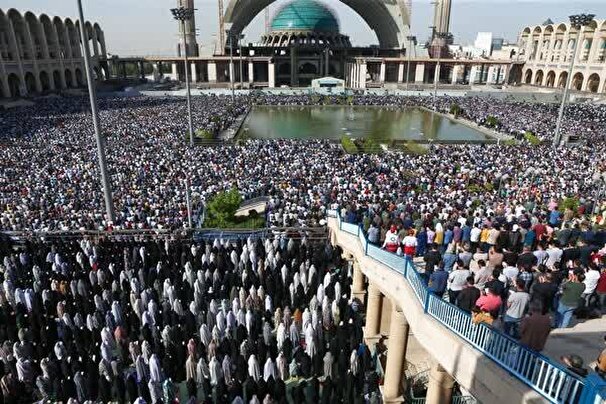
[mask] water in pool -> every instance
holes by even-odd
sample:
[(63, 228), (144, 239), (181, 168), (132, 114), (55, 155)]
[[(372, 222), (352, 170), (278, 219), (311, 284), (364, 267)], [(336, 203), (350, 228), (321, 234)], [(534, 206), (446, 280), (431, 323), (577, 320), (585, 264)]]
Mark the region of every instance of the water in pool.
[(418, 108), (373, 107), (357, 106), (255, 106), (250, 113), (240, 129), (251, 138), (274, 139), (282, 138), (295, 139), (315, 138), (326, 139), (338, 139), (345, 135), (357, 138), (366, 137), (378, 140), (406, 140), (463, 141), (482, 141), (488, 138), (482, 132), (438, 114)]

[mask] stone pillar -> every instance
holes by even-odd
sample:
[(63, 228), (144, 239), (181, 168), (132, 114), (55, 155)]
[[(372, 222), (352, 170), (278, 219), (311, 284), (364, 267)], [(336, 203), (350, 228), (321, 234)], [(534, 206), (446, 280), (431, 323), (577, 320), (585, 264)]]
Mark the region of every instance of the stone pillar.
[(417, 63), (415, 71), (415, 83), (422, 83), (424, 82), (425, 64), (423, 63)]
[(491, 65), (488, 69), (488, 75), (486, 84), (496, 84), (498, 81), (498, 70), (496, 65)]
[(154, 63), (152, 64), (153, 70), (153, 78), (154, 82), (159, 82), (161, 78), (161, 74), (158, 63)]
[(364, 60), (360, 66), (360, 76), (359, 74), (360, 79), (360, 83), (359, 87), (362, 89), (366, 89), (366, 83), (367, 69), (367, 65), (365, 61)]
[(248, 81), (251, 86), (254, 82), (254, 65), (252, 61), (248, 61)]
[(380, 82), (382, 85), (385, 81), (386, 75), (386, 66), (385, 62), (382, 62), (380, 66)]
[[(384, 382), (384, 394), (385, 402), (397, 401), (401, 395), (400, 387), (403, 376), (409, 332), (409, 326), (403, 312), (392, 302), (391, 321), (389, 334), (386, 367)], [(434, 403), (428, 400), (427, 403)]]
[(364, 331), (365, 340), (372, 339), (377, 337), (379, 333), (382, 299), (382, 295), (378, 287), (373, 283), (369, 283), (368, 292), (368, 296), (366, 312), (366, 323)]
[(389, 336), (390, 332), (391, 319), (392, 315), (393, 308), (392, 301), (388, 298), (383, 298), (382, 300), (381, 313), (381, 317), (379, 330), (379, 334), (383, 336)]
[(399, 63), (398, 70), (398, 83), (403, 83), (404, 79), (404, 72), (405, 66), (404, 68), (404, 63)]
[(427, 403), (438, 404), (447, 404), (451, 403), (454, 384), (454, 380), (441, 365), (437, 364), (430, 370), (429, 379), (426, 401)]
[(171, 67), (172, 69), (172, 76), (173, 80), (178, 80), (178, 72), (177, 65), (176, 63), (172, 63)]
[(236, 82), (235, 69), (235, 65), (232, 60), (231, 62), (230, 60), (228, 67), (229, 75), (229, 79), (230, 85), (233, 83), (235, 89)]
[(360, 264), (354, 261), (353, 266), (353, 270), (352, 293), (352, 298), (356, 298), (363, 302), (365, 293), (364, 286), (364, 276), (360, 267)]
[(478, 67), (477, 65), (473, 65), (471, 68), (469, 82), (471, 84), (476, 84), (478, 81)]
[(437, 83), (439, 84), (440, 82), (441, 65), (440, 63), (436, 63), (436, 66), (434, 70), (434, 84)]
[(211, 61), (210, 61), (207, 66), (208, 70), (208, 79), (209, 83), (216, 83), (217, 81), (217, 67), (215, 62)]
[(191, 82), (194, 83), (198, 81), (197, 68), (196, 64), (195, 62), (191, 62)]
[(464, 69), (462, 65), (454, 65), (452, 72), (452, 78), (451, 82), (452, 84), (456, 84), (459, 79), (460, 81), (462, 74), (463, 76)]
[(275, 88), (275, 65), (273, 62), (269, 62), (268, 65), (268, 87), (271, 88)]

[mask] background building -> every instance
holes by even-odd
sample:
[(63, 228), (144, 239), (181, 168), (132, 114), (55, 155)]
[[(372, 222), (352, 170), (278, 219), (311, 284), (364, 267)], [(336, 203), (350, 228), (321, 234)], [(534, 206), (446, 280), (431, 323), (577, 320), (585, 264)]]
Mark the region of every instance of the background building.
[[(552, 23), (534, 26), (525, 27), (520, 34), (520, 60), (525, 62), (522, 73), (522, 84), (552, 88), (563, 88), (566, 82), (571, 59), (575, 58), (574, 69), (572, 75), (571, 89), (578, 91), (585, 91), (595, 93), (606, 93), (606, 20), (595, 19), (587, 26), (577, 30), (571, 27), (570, 23)], [(576, 41), (580, 41), (576, 55), (572, 55)]]
[[(5, 12), (0, 8), (0, 96), (5, 98), (23, 96), (34, 93), (44, 93), (64, 89), (85, 86), (85, 71), (81, 44), (79, 23), (68, 18), (50, 17), (44, 14), (38, 16), (28, 11), (23, 14), (13, 8)], [(91, 50), (93, 72), (96, 78), (103, 79), (108, 77), (107, 54), (104, 33), (98, 23), (87, 22), (85, 23), (88, 45)]]

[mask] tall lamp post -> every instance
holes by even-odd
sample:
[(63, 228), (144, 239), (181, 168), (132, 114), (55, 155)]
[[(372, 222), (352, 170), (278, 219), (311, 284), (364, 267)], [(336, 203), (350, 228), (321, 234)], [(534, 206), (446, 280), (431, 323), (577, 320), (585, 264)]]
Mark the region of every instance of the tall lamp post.
[(110, 181), (106, 163), (105, 146), (105, 140), (101, 134), (96, 94), (96, 88), (93, 79), (90, 61), (90, 51), (88, 43), (88, 36), (86, 32), (84, 15), (81, 0), (77, 0), (77, 8), (78, 6), (80, 32), (82, 40), (82, 45), (84, 52), (84, 60), (91, 110), (96, 141), (98, 159), (100, 170), (102, 186), (104, 194), (106, 213), (106, 218), (108, 222), (113, 222), (114, 218), (113, 199)]
[(553, 149), (556, 150), (561, 141), (561, 125), (569, 93), (569, 88), (572, 81), (572, 75), (578, 47), (578, 45), (581, 39), (581, 28), (589, 25), (595, 16), (594, 14), (578, 14), (569, 16), (572, 28), (577, 29), (577, 38), (574, 44), (573, 52), (567, 76), (562, 100), (559, 111), (553, 143)]
[(233, 39), (231, 29), (231, 24), (225, 24), (226, 28), (227, 38), (229, 42), (230, 55), (229, 68), (230, 83), (232, 98), (232, 103), (235, 103), (235, 98), (234, 77), (234, 73), (233, 50)]
[(194, 12), (193, 8), (178, 7), (180, 8), (172, 8), (171, 11), (175, 20), (180, 21), (183, 35), (183, 47), (182, 51), (184, 55), (184, 64), (186, 88), (186, 93), (188, 116), (189, 136), (190, 146), (194, 146), (194, 135), (192, 114), (191, 105), (191, 91), (189, 77), (189, 70), (188, 55), (186, 31), (185, 23), (193, 18)]
[(242, 40), (245, 36), (244, 34), (240, 34), (238, 38), (239, 58), (240, 56), (239, 63), (240, 83), (240, 88), (242, 91), (243, 87), (243, 59), (241, 42)]
[(407, 61), (406, 82), (406, 90), (410, 89), (409, 88), (409, 76), (411, 60), (411, 55), (413, 47), (414, 46), (416, 46), (416, 40), (417, 42), (416, 36), (407, 36), (407, 40), (409, 41), (409, 48), (407, 51)]

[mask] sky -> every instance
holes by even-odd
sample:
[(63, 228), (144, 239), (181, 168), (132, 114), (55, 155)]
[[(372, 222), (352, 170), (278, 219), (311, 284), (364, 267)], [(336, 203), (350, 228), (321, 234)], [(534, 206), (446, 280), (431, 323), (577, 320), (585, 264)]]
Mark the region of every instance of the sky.
[[(122, 56), (135, 55), (172, 55), (176, 54), (177, 26), (168, 9), (176, 5), (176, 0), (83, 0), (85, 19), (99, 23), (105, 33), (108, 52)], [(487, 31), (511, 41), (516, 41), (519, 32), (524, 26), (540, 24), (549, 17), (555, 22), (567, 20), (570, 14), (588, 12), (596, 14), (596, 18), (606, 19), (606, 0), (452, 0), (451, 31), (454, 35), (456, 43), (466, 44), (473, 43), (477, 32)], [(363, 46), (377, 43), (375, 34), (355, 12), (338, 0), (320, 0), (335, 11), (339, 19), (342, 33), (349, 35), (354, 45)], [(195, 0), (198, 41), (202, 46), (202, 53), (211, 52), (218, 28), (218, 0)], [(13, 7), (23, 12), (29, 10), (34, 12), (73, 18), (76, 14), (76, 0), (1, 0), (0, 7), (5, 10)], [(412, 12), (411, 31), (423, 42), (428, 38), (433, 12), (432, 0), (412, 0)], [(245, 30), (245, 42), (257, 42), (264, 30), (264, 17), (262, 12)], [(270, 6), (270, 16), (274, 14), (279, 7), (291, 0), (278, 0)], [(230, 0), (224, 0), (225, 8)]]

